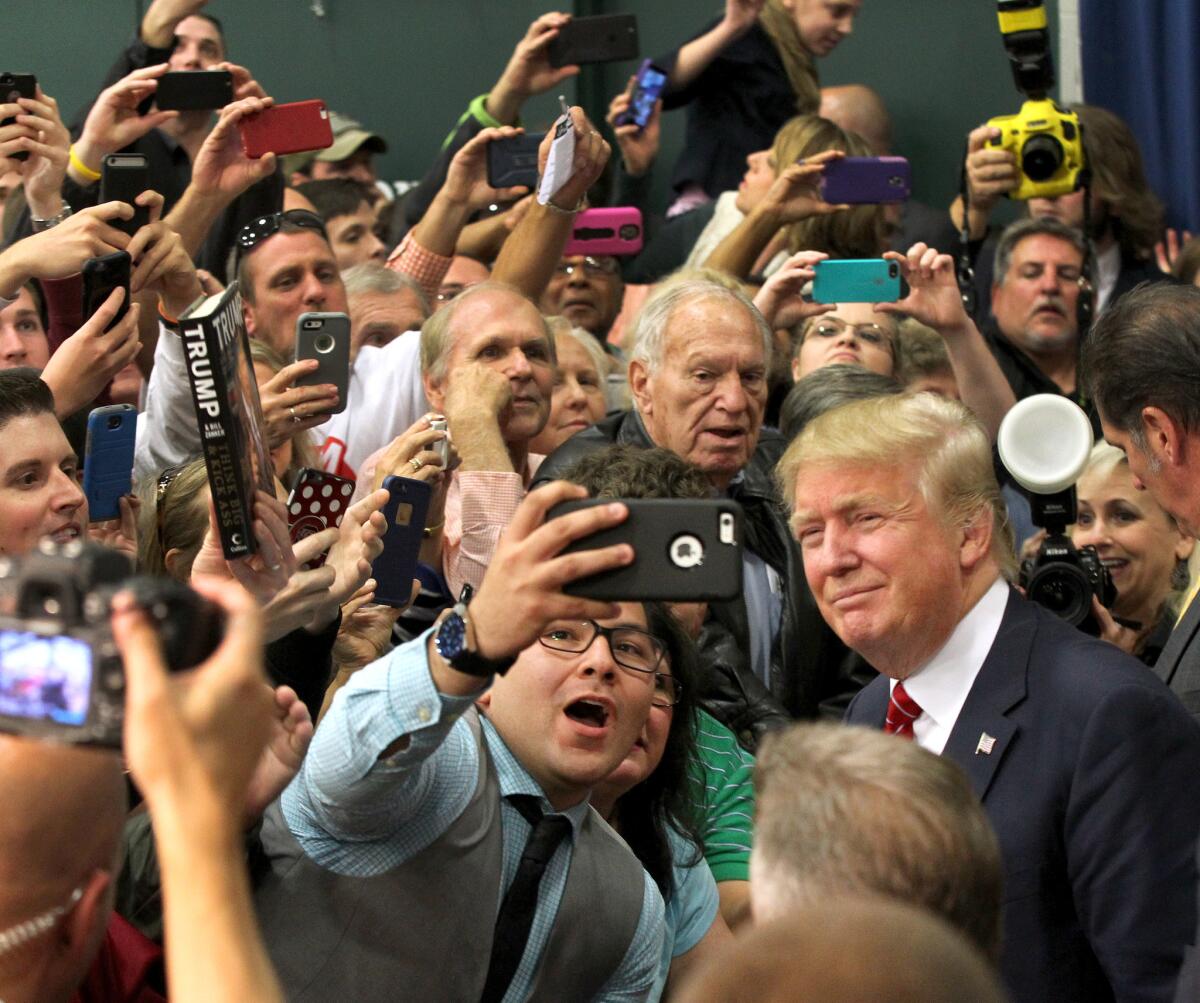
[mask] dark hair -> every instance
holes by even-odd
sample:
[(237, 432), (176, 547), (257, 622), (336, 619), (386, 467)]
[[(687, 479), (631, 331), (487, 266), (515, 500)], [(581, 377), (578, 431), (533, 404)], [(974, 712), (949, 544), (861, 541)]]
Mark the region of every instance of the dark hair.
[(625, 444), (616, 444), (582, 456), (562, 472), (561, 478), (586, 487), (592, 497), (623, 498), (711, 498), (712, 487), (703, 473), (671, 451), (661, 448), (643, 448)]
[(224, 29), (222, 22), (215, 16), (210, 13), (199, 11), (195, 11), (191, 16), (195, 16), (209, 21), (217, 30), (220, 37), (224, 55), (228, 58), (228, 46)]
[(896, 378), (873, 372), (857, 365), (839, 363), (818, 368), (798, 381), (787, 394), (780, 408), (780, 430), (789, 441), (795, 438), (810, 422), (833, 408), (858, 400), (901, 393), (904, 388)]
[(44, 293), (40, 281), (36, 279), (30, 279), (24, 286), (29, 292), (44, 332), (49, 332), (49, 315)]
[(354, 215), (363, 203), (371, 204), (371, 196), (369, 187), (361, 182), (350, 178), (332, 178), (305, 182), (294, 189), (310, 200), (323, 220), (327, 223), (341, 216)]
[(674, 707), (671, 724), (661, 760), (652, 773), (618, 799), (616, 819), (620, 834), (657, 884), (664, 898), (669, 900), (673, 887), (673, 856), (668, 831), (668, 826), (694, 847), (690, 860), (678, 861), (686, 866), (699, 862), (703, 842), (699, 832), (688, 767), (695, 760), (696, 656), (694, 645), (665, 605), (648, 601), (643, 603), (649, 631), (665, 643), (667, 651), (664, 660), (681, 688), (679, 701)]
[(1083, 342), (1080, 366), (1084, 383), (1105, 421), (1128, 433), (1139, 450), (1147, 449), (1140, 416), (1143, 408), (1151, 405), (1162, 409), (1189, 432), (1200, 430), (1200, 287), (1163, 283), (1143, 283), (1110, 305), (1100, 316), (1090, 335)]
[(1172, 273), (1177, 280), (1188, 284), (1194, 284), (1196, 276), (1200, 271), (1200, 237), (1193, 237), (1182, 246), (1172, 268)]
[(0, 429), (15, 418), (45, 414), (55, 415), (55, 402), (49, 386), (41, 380), (39, 371), (29, 367), (20, 367), (0, 371)]

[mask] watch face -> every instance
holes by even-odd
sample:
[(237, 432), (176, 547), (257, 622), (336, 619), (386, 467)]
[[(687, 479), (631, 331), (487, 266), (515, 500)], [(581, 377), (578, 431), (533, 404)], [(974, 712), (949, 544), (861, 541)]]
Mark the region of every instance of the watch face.
[(451, 613), (443, 622), (438, 631), (435, 640), (435, 644), (440, 655), (448, 661), (452, 661), (461, 655), (466, 647), (466, 633), (464, 620), (456, 613)]

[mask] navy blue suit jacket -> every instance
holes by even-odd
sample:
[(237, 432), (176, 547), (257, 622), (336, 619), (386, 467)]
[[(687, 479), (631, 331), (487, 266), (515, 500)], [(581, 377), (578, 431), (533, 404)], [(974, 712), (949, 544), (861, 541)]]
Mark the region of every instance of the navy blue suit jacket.
[[(1200, 826), (1200, 729), (1162, 682), (1145, 666), (1108, 643), (1089, 637), (1012, 592), (998, 633), (942, 753), (964, 768), (997, 833), (1005, 868), (1004, 937), (1001, 971), (1016, 1001), (1034, 1001), (1171, 1000), (1183, 953), (1196, 931), (1196, 841)], [(880, 675), (857, 696), (846, 713), (849, 723), (882, 728), (889, 694), (889, 679)], [(983, 735), (996, 739), (989, 755), (978, 748)]]

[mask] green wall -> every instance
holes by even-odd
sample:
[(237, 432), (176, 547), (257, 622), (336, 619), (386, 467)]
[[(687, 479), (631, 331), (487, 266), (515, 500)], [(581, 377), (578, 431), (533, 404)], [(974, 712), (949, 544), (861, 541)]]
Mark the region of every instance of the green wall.
[[(498, 76), (512, 47), (530, 21), (549, 6), (541, 0), (325, 0), (326, 18), (314, 17), (308, 0), (214, 0), (209, 9), (224, 21), (233, 59), (249, 67), (280, 102), (321, 96), (334, 108), (354, 115), (390, 140), (381, 173), (388, 178), (418, 177), (470, 97), (485, 90)], [(896, 149), (913, 160), (916, 197), (941, 204), (951, 196), (966, 131), (990, 115), (1014, 112), (1019, 104), (1003, 54), (992, 0), (865, 0), (852, 37), (819, 66), (823, 83), (864, 82), (881, 91), (895, 118)], [(70, 117), (93, 93), (112, 57), (132, 33), (141, 5), (135, 0), (6, 0), (1, 63), (9, 68), (36, 72)], [(578, 12), (632, 11), (638, 14), (643, 55), (655, 55), (679, 43), (720, 9), (717, 3), (694, 4), (678, 0), (575, 0)], [(567, 83), (567, 95), (604, 106), (637, 64), (587, 68), (584, 79)], [(683, 111), (666, 116), (662, 175), (666, 174), (682, 139)], [(549, 94), (527, 107), (526, 122), (538, 126), (553, 116), (558, 102)]]

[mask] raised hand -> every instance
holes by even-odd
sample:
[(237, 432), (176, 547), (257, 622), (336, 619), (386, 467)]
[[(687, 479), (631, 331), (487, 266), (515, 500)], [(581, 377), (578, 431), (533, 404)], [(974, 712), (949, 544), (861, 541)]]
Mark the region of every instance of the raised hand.
[(815, 279), (815, 264), (829, 257), (823, 252), (801, 251), (789, 257), (779, 269), (771, 275), (755, 296), (753, 302), (770, 326), (774, 328), (790, 328), (804, 319), (830, 312), (836, 308), (836, 304), (822, 304), (805, 301), (801, 295), (804, 285)]
[(274, 376), (259, 387), (268, 446), (273, 449), (299, 434), (328, 421), (338, 401), (337, 387), (332, 384), (293, 386), (294, 382), (303, 375), (314, 372), (320, 367), (316, 359), (306, 359), (285, 366)]
[[(55, 99), (43, 93), (39, 86), (36, 99), (20, 98), (18, 102), (20, 113), (16, 115), (16, 124), (31, 130), (31, 134), (23, 139), (21, 148), (28, 152), (29, 156), (20, 166), (25, 196), (34, 217), (44, 219), (57, 215), (62, 209), (61, 191), (69, 160), (70, 134), (61, 119)], [(0, 119), (8, 114), (0, 106)], [(3, 145), (0, 145), (0, 158), (5, 155)]]
[(51, 389), (54, 395), (56, 412), (63, 418), (91, 404), (110, 381), (136, 357), (141, 348), (138, 332), (141, 304), (132, 303), (124, 317), (109, 329), (125, 297), (124, 289), (114, 289), (95, 313), (73, 334), (65, 340), (49, 360), (42, 373), (42, 379)]
[[(605, 169), (612, 149), (588, 119), (581, 107), (571, 107), (570, 112), (571, 120), (575, 130), (575, 144), (571, 176), (553, 195), (551, 201), (556, 207), (569, 211), (574, 210)], [(538, 157), (539, 177), (544, 173), (555, 131), (549, 129), (539, 149)]]
[(132, 218), (134, 209), (126, 203), (114, 201), (83, 210), (51, 229), (22, 239), (9, 246), (0, 256), (0, 295), (14, 296), (16, 289), (30, 278), (59, 279), (79, 274), (86, 260), (126, 249), (130, 237), (110, 224), (111, 220)]
[[(93, 172), (100, 172), (104, 156), (125, 148), (152, 130), (177, 117), (178, 111), (154, 111), (141, 116), (138, 111), (139, 106), (157, 90), (158, 80), (168, 69), (165, 63), (134, 71), (101, 93), (89, 113), (79, 139), (75, 145), (75, 156)], [(78, 183), (86, 185), (91, 183), (88, 178), (72, 173)]]
[(460, 149), (451, 160), (442, 190), (446, 197), (475, 211), (495, 202), (509, 202), (519, 198), (529, 192), (525, 185), (499, 189), (491, 186), (487, 180), (487, 145), (491, 142), (521, 135), (524, 130), (506, 126), (499, 128), (483, 129)]
[(725, 6), (724, 21), (729, 27), (740, 33), (749, 29), (757, 19), (763, 8), (765, 0), (726, 0)]
[(825, 151), (797, 164), (792, 164), (782, 171), (770, 188), (761, 205), (763, 212), (777, 214), (782, 225), (797, 222), (811, 217), (829, 215), (852, 208), (848, 205), (827, 203), (820, 195), (820, 184), (825, 164), (845, 156), (842, 151)]
[(243, 152), (237, 126), (239, 121), (274, 105), (273, 99), (266, 97), (247, 97), (231, 103), (222, 109), (217, 124), (205, 139), (192, 166), (192, 186), (198, 194), (214, 197), (223, 202), (231, 202), (250, 187), (270, 176), (275, 171), (276, 155), (269, 152), (259, 159), (249, 159)]
[(273, 712), (268, 741), (248, 785), (245, 809), (245, 822), (249, 825), (256, 823), (268, 805), (280, 795), (300, 769), (314, 732), (314, 725), (307, 707), (291, 687), (281, 686), (273, 689)]
[(550, 12), (536, 19), (516, 46), (504, 71), (487, 98), (487, 110), (496, 120), (507, 123), (514, 123), (525, 100), (532, 96), (548, 91), (564, 80), (578, 74), (581, 69), (575, 65), (554, 68), (549, 65), (547, 49), (552, 40), (557, 36), (560, 28), (571, 20), (571, 14)]
[(993, 208), (996, 202), (1018, 186), (1020, 179), (1020, 172), (1014, 154), (1008, 150), (987, 145), (989, 141), (1001, 137), (1000, 129), (984, 125), (972, 130), (968, 137), (968, 150), (966, 160), (968, 190), (971, 210), (985, 214)]
[(636, 76), (630, 78), (627, 89), (614, 97), (610, 103), (606, 120), (613, 129), (623, 160), (626, 173), (632, 177), (640, 177), (650, 169), (659, 152), (660, 142), (662, 101), (656, 101), (652, 114), (643, 129), (632, 123), (617, 125), (617, 118), (629, 110), (636, 81)]
[(955, 275), (954, 259), (948, 254), (942, 254), (922, 243), (917, 243), (904, 255), (894, 252), (887, 252), (884, 257), (899, 264), (903, 276), (910, 288), (909, 295), (896, 303), (881, 303), (874, 306), (877, 312), (907, 315), (947, 337), (952, 337), (967, 329), (972, 323), (964, 308)]
[(1193, 237), (1190, 231), (1183, 230), (1181, 234), (1173, 228), (1166, 228), (1164, 240), (1155, 244), (1155, 258), (1160, 271), (1166, 274), (1174, 274), (1175, 269), (1182, 246), (1191, 241)]

